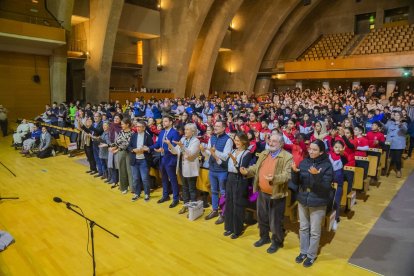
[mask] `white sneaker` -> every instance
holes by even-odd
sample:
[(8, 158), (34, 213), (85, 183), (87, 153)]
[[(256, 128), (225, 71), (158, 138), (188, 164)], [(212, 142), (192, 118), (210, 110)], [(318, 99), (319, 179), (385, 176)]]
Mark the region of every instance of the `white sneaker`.
[(55, 158), (56, 154), (55, 150), (52, 150), (52, 156), (54, 156)]
[(338, 222), (335, 220), (332, 226), (332, 231), (336, 232), (336, 231), (338, 227)]
[(128, 190), (125, 190), (120, 193), (124, 194), (127, 194), (128, 192)]

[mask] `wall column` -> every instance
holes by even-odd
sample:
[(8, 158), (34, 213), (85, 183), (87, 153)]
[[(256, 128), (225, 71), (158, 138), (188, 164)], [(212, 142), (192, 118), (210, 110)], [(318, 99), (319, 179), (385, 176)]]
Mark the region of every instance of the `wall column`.
[[(255, 81), (254, 93), (257, 95), (265, 94), (269, 92), (270, 85), (271, 81), (271, 77), (269, 76), (265, 76), (257, 78), (256, 83)], [(250, 92), (249, 90), (248, 92)]]
[(96, 103), (109, 100), (109, 94), (110, 78), (113, 54), (116, 36), (117, 35), (119, 20), (121, 15), (124, 2), (123, 0), (105, 0), (104, 2), (100, 0), (90, 0), (90, 11), (89, 30), (87, 30), (87, 38), (89, 57), (86, 62), (85, 67), (86, 97), (86, 102)]
[(389, 80), (388, 82), (387, 80), (386, 95), (387, 98), (390, 97), (396, 86), (396, 81), (394, 80)]
[(51, 98), (51, 102), (56, 102), (59, 104), (66, 101), (66, 85), (67, 75), (66, 77), (67, 71), (67, 49), (66, 45), (65, 45), (58, 48), (53, 51), (53, 55), (49, 57), (50, 71), (50, 80)]

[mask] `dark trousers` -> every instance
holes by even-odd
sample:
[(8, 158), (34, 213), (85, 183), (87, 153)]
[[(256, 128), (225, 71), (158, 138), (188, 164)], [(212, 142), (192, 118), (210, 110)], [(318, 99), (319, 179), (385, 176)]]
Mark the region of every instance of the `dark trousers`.
[(95, 159), (94, 160), (93, 148), (91, 144), (91, 146), (87, 146), (85, 145), (84, 147), (86, 156), (90, 166), (90, 170), (93, 171), (97, 171)]
[(0, 120), (0, 125), (3, 136), (3, 137), (7, 136), (8, 132), (7, 134), (8, 130), (8, 121), (7, 119), (5, 120)]
[(197, 197), (196, 191), (196, 187), (197, 177), (182, 177), (184, 176), (181, 177), (182, 181), (182, 195), (184, 203), (188, 203), (189, 201), (194, 202), (196, 201), (196, 195)]
[(52, 150), (52, 148), (50, 147), (48, 148), (47, 148), (44, 150), (38, 152), (37, 155), (38, 158), (43, 159), (51, 156)]
[(286, 198), (276, 199), (271, 199), (271, 195), (259, 191), (259, 194), (257, 202), (257, 213), (260, 235), (261, 238), (265, 239), (269, 239), (269, 230), (272, 234), (272, 240), (282, 246), (284, 239), (284, 231), (283, 226), (284, 214), (285, 210)]
[(169, 183), (171, 183), (172, 193), (173, 191), (173, 200), (178, 202), (179, 198), (179, 191), (177, 178), (176, 171), (176, 167), (175, 165), (171, 166), (166, 165), (168, 164), (164, 164), (168, 162), (165, 162), (163, 157), (161, 157), (160, 169), (161, 171), (162, 176), (163, 194), (163, 198), (167, 198), (169, 195)]
[(348, 185), (347, 190), (347, 194), (349, 194), (352, 190), (354, 178), (354, 172), (350, 171), (344, 170), (343, 175), (344, 173), (344, 181), (347, 181)]
[(412, 152), (414, 148), (414, 136), (412, 137), (410, 137), (410, 143), (408, 151), (408, 156), (410, 157), (412, 156)]
[(401, 170), (402, 164), (402, 159), (403, 149), (391, 149), (390, 152), (390, 168), (394, 165), (396, 170), (399, 171)]
[(226, 206), (224, 218), (225, 218), (225, 230), (233, 233), (238, 235), (243, 232), (244, 228), (245, 213), (245, 209), (248, 203), (248, 181), (234, 173), (229, 173), (228, 178), (226, 184)]
[(99, 150), (98, 143), (93, 143), (93, 154), (96, 165), (96, 166), (98, 170), (99, 175), (103, 175), (103, 166), (100, 158), (99, 157)]

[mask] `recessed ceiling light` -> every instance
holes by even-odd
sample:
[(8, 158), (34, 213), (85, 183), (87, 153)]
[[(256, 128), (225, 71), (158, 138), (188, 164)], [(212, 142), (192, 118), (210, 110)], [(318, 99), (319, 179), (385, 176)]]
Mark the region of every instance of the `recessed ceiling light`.
[(38, 0), (32, 0), (32, 3), (37, 4), (38, 4)]

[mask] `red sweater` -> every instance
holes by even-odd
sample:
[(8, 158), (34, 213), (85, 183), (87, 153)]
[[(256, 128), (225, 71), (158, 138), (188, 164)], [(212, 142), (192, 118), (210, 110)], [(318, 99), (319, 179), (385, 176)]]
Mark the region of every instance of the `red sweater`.
[[(385, 142), (385, 138), (384, 134), (378, 131), (374, 132), (375, 131), (369, 131), (366, 136), (370, 148), (380, 148), (380, 144), (378, 144), (382, 142)], [(380, 142), (376, 144), (375, 145), (375, 141), (376, 141)]]

